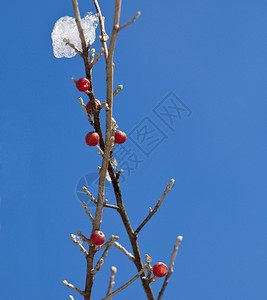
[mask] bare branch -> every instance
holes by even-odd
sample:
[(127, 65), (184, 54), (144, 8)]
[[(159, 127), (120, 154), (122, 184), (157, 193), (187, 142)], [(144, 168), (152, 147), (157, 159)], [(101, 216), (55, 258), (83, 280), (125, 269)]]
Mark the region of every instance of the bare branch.
[(77, 231), (78, 236), (82, 238), (82, 240), (88, 244), (90, 246), (94, 247), (94, 246), (90, 240), (91, 239), (86, 238), (81, 232), (82, 231), (78, 230)]
[(172, 255), (171, 254), (171, 259), (167, 275), (166, 276), (162, 287), (159, 293), (157, 300), (161, 300), (166, 287), (168, 283), (169, 279), (173, 272), (173, 268), (175, 260), (179, 247), (180, 244), (183, 239), (183, 237), (182, 236), (178, 236), (176, 242), (174, 246), (174, 249)]
[(81, 23), (81, 19), (79, 10), (77, 0), (72, 0), (73, 7), (75, 16), (75, 19), (80, 38), (83, 51), (83, 55), (84, 54), (89, 51), (87, 49), (87, 44), (85, 38), (83, 30)]
[(112, 235), (109, 240), (108, 242), (104, 243), (104, 244), (97, 247), (96, 248), (96, 249), (94, 250), (99, 251), (102, 249), (107, 247), (111, 245), (117, 240), (120, 238), (117, 236)]
[(84, 202), (82, 202), (82, 205), (85, 210), (86, 213), (90, 219), (93, 225), (94, 220), (92, 215), (88, 209), (86, 203)]
[(136, 19), (140, 17), (141, 13), (142, 12), (138, 11), (133, 19), (132, 19), (123, 25), (118, 28), (118, 32), (119, 31), (129, 25), (133, 23), (133, 21), (134, 23)]
[[(113, 93), (113, 97), (117, 95), (123, 88), (123, 85), (119, 85)], [(100, 105), (99, 110), (100, 110), (104, 107), (106, 107), (106, 110), (110, 109), (109, 108), (108, 104), (107, 106), (107, 102), (106, 100)]]
[[(108, 288), (107, 295), (107, 297), (110, 293), (111, 294), (113, 286), (114, 286), (115, 282), (114, 280), (116, 272), (117, 272), (117, 268), (113, 266), (111, 268), (111, 275)], [(110, 297), (109, 299), (111, 299)]]
[(70, 40), (66, 38), (65, 38), (62, 40), (66, 43), (64, 44), (67, 45), (74, 49), (76, 53), (77, 53), (82, 57), (83, 57), (82, 52), (78, 49), (77, 48), (74, 44), (70, 43)]
[(82, 245), (81, 243), (76, 240), (76, 236), (73, 234), (71, 234), (71, 238), (74, 243), (78, 246), (85, 256), (86, 258), (88, 254), (86, 250)]
[(148, 266), (146, 264), (138, 273), (137, 275), (136, 275), (130, 280), (122, 286), (116, 290), (100, 300), (107, 300), (112, 298), (113, 296), (121, 291), (126, 288), (138, 278), (141, 274), (147, 270)]
[(135, 231), (135, 235), (137, 236), (137, 235), (140, 231), (151, 218), (157, 211), (160, 206), (162, 203), (165, 197), (171, 189), (174, 184), (175, 180), (173, 179), (171, 179), (162, 195), (160, 199), (157, 203), (153, 210), (150, 209), (150, 211), (147, 217), (146, 218), (139, 226)]
[(101, 48), (99, 53), (95, 56), (94, 60), (90, 63), (90, 68), (92, 68), (97, 62), (100, 58), (104, 52), (104, 48)]
[(91, 273), (94, 274), (98, 271), (99, 271), (101, 267), (104, 263), (104, 259), (107, 257), (108, 253), (108, 252), (110, 248), (114, 242), (114, 241), (118, 239), (120, 237), (114, 236), (112, 235), (110, 238), (109, 242), (106, 243), (106, 248), (101, 257), (97, 263), (95, 268), (91, 270)]
[(64, 285), (77, 292), (81, 295), (84, 296), (85, 294), (85, 292), (80, 290), (73, 285), (69, 283), (65, 280), (62, 281)]
[(82, 189), (89, 197), (92, 202), (96, 204), (97, 204), (97, 201), (85, 186), (83, 186)]
[(122, 251), (130, 260), (134, 261), (135, 259), (135, 257), (129, 252), (120, 244), (118, 242), (114, 242), (114, 243), (113, 245), (118, 249)]
[(113, 82), (114, 78), (113, 73), (114, 73), (113, 66), (113, 62), (114, 52), (116, 41), (118, 34), (116, 28), (119, 24), (121, 7), (121, 0), (115, 0), (115, 9), (113, 27), (112, 33), (109, 46), (108, 53), (108, 57), (106, 63), (107, 92), (107, 96), (106, 97), (109, 110), (106, 110), (106, 125), (105, 142), (103, 159), (101, 169), (99, 177), (98, 202), (95, 215), (94, 230), (96, 230), (100, 228), (102, 218), (104, 199), (104, 192), (106, 176), (107, 171), (110, 160), (110, 154), (112, 146), (112, 120), (113, 98)]
[(99, 16), (99, 21), (101, 33), (100, 41), (104, 50), (104, 55), (107, 62), (108, 55), (108, 51), (106, 42), (108, 38), (108, 35), (106, 33), (104, 21), (105, 21), (103, 16), (99, 5), (97, 0), (93, 0), (95, 7)]

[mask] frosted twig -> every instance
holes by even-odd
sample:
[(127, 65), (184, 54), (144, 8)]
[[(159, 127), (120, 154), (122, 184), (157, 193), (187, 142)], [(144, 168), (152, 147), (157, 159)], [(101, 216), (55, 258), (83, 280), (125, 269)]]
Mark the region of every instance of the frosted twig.
[(137, 235), (144, 226), (151, 218), (157, 211), (160, 206), (162, 203), (166, 195), (167, 195), (171, 188), (174, 184), (175, 180), (173, 179), (171, 179), (163, 193), (161, 197), (158, 201), (153, 210), (150, 210), (148, 215), (145, 219), (139, 226), (135, 231), (135, 235), (137, 236)]
[(77, 53), (82, 57), (83, 57), (82, 53), (74, 44), (70, 43), (70, 40), (66, 38), (65, 38), (62, 40), (66, 43), (64, 44), (67, 45), (74, 49), (76, 53)]
[(85, 242), (90, 246), (94, 247), (94, 246), (90, 240), (91, 239), (86, 238), (81, 232), (82, 231), (78, 230), (77, 233), (79, 237), (81, 237), (84, 242)]
[(80, 97), (78, 100), (81, 106), (85, 112), (88, 117), (89, 117), (88, 110), (87, 112), (86, 105), (84, 103), (82, 98)]
[(113, 245), (118, 249), (122, 251), (130, 260), (134, 261), (135, 259), (135, 257), (123, 247), (120, 243), (116, 242), (115, 241)]
[(90, 52), (90, 62), (92, 63), (94, 59), (95, 55), (95, 50), (93, 47)]
[(88, 254), (88, 253), (84, 247), (83, 247), (81, 243), (76, 240), (76, 236), (73, 234), (71, 234), (71, 238), (74, 243), (78, 246), (85, 256), (86, 258)]
[(136, 19), (140, 17), (141, 13), (142, 12), (138, 11), (133, 19), (132, 19), (126, 23), (122, 25), (118, 28), (118, 32), (119, 31), (129, 25), (133, 23)]
[(84, 202), (82, 202), (82, 205), (85, 210), (86, 213), (90, 219), (93, 225), (94, 220), (92, 215), (88, 209), (86, 203)]
[(101, 33), (100, 41), (104, 50), (104, 55), (107, 62), (108, 54), (108, 50), (106, 42), (108, 38), (108, 36), (105, 29), (104, 18), (102, 15), (102, 13), (99, 5), (97, 0), (93, 0), (95, 7), (99, 16), (99, 21)]
[(112, 298), (113, 296), (121, 291), (126, 288), (138, 278), (141, 274), (147, 270), (148, 266), (146, 264), (134, 277), (122, 286), (116, 290), (100, 300), (107, 300)]
[(97, 62), (100, 58), (104, 52), (104, 48), (101, 48), (99, 53), (95, 56), (94, 60), (90, 63), (90, 68), (92, 68)]
[(69, 283), (65, 280), (62, 281), (64, 285), (75, 291), (79, 293), (80, 295), (85, 296), (85, 292), (80, 290), (73, 285)]
[(70, 300), (75, 300), (73, 296), (71, 295), (69, 295)]
[[(96, 204), (98, 203), (98, 202), (88, 190), (84, 185), (82, 188), (82, 189), (89, 197), (92, 202)], [(118, 206), (104, 203), (103, 202), (103, 206), (114, 209), (118, 210), (119, 208)], [(101, 148), (100, 150), (102, 151)], [(100, 171), (101, 173), (101, 168)]]
[(172, 255), (171, 254), (171, 259), (167, 275), (166, 276), (163, 284), (158, 296), (157, 300), (161, 300), (162, 298), (162, 296), (168, 283), (169, 279), (173, 272), (173, 268), (175, 260), (179, 247), (180, 244), (183, 238), (182, 236), (178, 236), (176, 242), (174, 246), (174, 249)]
[[(84, 103), (82, 98), (80, 97), (78, 100), (81, 106), (85, 112), (91, 125), (94, 127), (94, 123), (92, 117), (92, 115), (88, 113), (87, 108), (86, 110), (86, 105)], [(73, 78), (72, 77), (73, 82), (75, 82), (77, 81)]]
[[(113, 97), (117, 95), (123, 88), (123, 85), (119, 85), (113, 93)], [(105, 100), (106, 101), (102, 101), (104, 102), (100, 105), (99, 110), (103, 108), (104, 107), (105, 107), (107, 111), (109, 108), (108, 104), (107, 106), (107, 101)]]
[(119, 237), (117, 236), (112, 235), (109, 240), (109, 241), (95, 248), (97, 249), (94, 250), (98, 251), (113, 244), (115, 241), (119, 239)]
[(113, 96), (115, 96), (123, 89), (123, 85), (119, 85), (116, 89), (113, 94)]
[(106, 248), (103, 253), (101, 257), (97, 263), (94, 269), (91, 270), (91, 273), (94, 274), (98, 271), (99, 271), (101, 267), (104, 263), (104, 259), (107, 257), (108, 253), (109, 250), (112, 245), (117, 238), (118, 240), (118, 237), (112, 235), (110, 238), (109, 242), (106, 243)]
[[(113, 286), (114, 286), (115, 282), (114, 280), (116, 272), (117, 272), (117, 268), (113, 266), (111, 268), (111, 275), (108, 288), (107, 295), (107, 297), (110, 293), (111, 294)], [(109, 299), (111, 299), (110, 297)]]
[(96, 204), (97, 204), (97, 201), (85, 186), (83, 186), (82, 189), (89, 197), (92, 202)]

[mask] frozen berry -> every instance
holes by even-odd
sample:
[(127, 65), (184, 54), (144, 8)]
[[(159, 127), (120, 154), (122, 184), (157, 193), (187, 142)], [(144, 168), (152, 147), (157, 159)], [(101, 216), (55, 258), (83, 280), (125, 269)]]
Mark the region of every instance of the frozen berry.
[[(90, 114), (92, 114), (92, 106), (90, 101), (89, 101), (86, 106), (87, 112)], [(99, 100), (95, 99), (96, 107), (98, 108), (101, 104), (101, 102)]]
[(168, 267), (166, 266), (167, 265), (161, 262), (159, 262), (157, 263), (153, 266), (153, 274), (157, 277), (162, 277), (166, 275), (168, 271)]
[(99, 142), (99, 138), (100, 140), (98, 133), (94, 131), (90, 132), (86, 135), (85, 140), (86, 144), (89, 146), (96, 146)]
[(117, 144), (122, 144), (126, 141), (127, 137), (126, 133), (123, 132), (119, 130), (118, 129), (115, 133), (115, 138), (114, 142)]
[(90, 87), (90, 83), (88, 79), (86, 78), (81, 78), (76, 81), (76, 86), (79, 91), (83, 92), (87, 91)]
[(90, 238), (91, 242), (95, 245), (102, 245), (105, 241), (105, 236), (103, 232), (99, 230), (94, 230), (96, 231), (93, 231)]

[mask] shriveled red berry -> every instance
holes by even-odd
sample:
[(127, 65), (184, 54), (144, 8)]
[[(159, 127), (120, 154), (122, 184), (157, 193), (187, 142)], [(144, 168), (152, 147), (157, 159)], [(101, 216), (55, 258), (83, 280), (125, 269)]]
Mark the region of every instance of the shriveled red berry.
[(114, 142), (117, 144), (121, 144), (125, 142), (127, 138), (127, 137), (126, 133), (123, 132), (119, 130), (118, 129), (115, 133), (115, 138)]
[(96, 146), (99, 142), (99, 138), (100, 140), (98, 133), (94, 131), (90, 132), (86, 135), (85, 140), (86, 144), (89, 146)]
[(91, 242), (95, 245), (102, 245), (105, 241), (105, 236), (103, 232), (99, 230), (94, 230), (96, 231), (93, 231), (90, 238)]
[(161, 262), (156, 263), (153, 267), (153, 274), (157, 277), (162, 277), (166, 275), (168, 271), (168, 269), (167, 265)]
[(81, 78), (76, 81), (76, 86), (79, 91), (83, 92), (87, 91), (90, 87), (90, 83), (88, 79), (86, 78)]
[[(86, 106), (87, 112), (90, 114), (92, 114), (92, 106), (90, 101), (89, 101)], [(99, 100), (95, 99), (96, 107), (98, 107), (102, 104), (101, 103)]]

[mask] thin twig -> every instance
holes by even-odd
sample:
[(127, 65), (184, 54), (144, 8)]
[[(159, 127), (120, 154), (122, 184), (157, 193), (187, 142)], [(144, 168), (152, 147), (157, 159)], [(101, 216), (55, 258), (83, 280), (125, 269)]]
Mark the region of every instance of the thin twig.
[(110, 294), (100, 300), (107, 300), (112, 298), (110, 297), (114, 297), (113, 296), (129, 286), (132, 283), (144, 272), (147, 270), (148, 266), (146, 264), (134, 277), (122, 286)]
[[(107, 297), (110, 293), (111, 295), (112, 289), (114, 287), (115, 281), (114, 282), (115, 275), (117, 271), (117, 268), (113, 266), (111, 268), (111, 274), (108, 288), (107, 295)], [(110, 297), (109, 299), (111, 299)]]
[[(123, 88), (123, 85), (119, 85), (113, 93), (113, 97), (117, 95)], [(102, 101), (104, 102), (100, 105), (99, 110), (103, 108), (104, 107), (106, 107), (107, 111), (109, 108), (107, 104), (107, 101), (105, 100), (106, 101)]]
[(99, 53), (95, 56), (94, 60), (90, 63), (90, 68), (92, 68), (97, 62), (100, 58), (104, 52), (104, 48), (101, 48)]
[(141, 13), (142, 12), (138, 11), (133, 19), (132, 19), (118, 28), (118, 32), (119, 31), (129, 25), (133, 23), (133, 21), (134, 23), (136, 19), (140, 17)]
[(135, 231), (135, 235), (137, 236), (140, 231), (151, 218), (157, 211), (160, 206), (162, 203), (165, 197), (171, 189), (174, 184), (175, 180), (173, 179), (171, 179), (162, 195), (160, 199), (155, 206), (153, 210), (150, 210), (149, 214), (148, 215), (145, 219), (139, 226)]
[(83, 30), (81, 23), (81, 19), (77, 0), (72, 0), (73, 7), (75, 16), (75, 20), (77, 25), (78, 33), (79, 31), (79, 36), (80, 38), (83, 51), (83, 54), (85, 54), (87, 48), (87, 44), (85, 38)]
[(83, 186), (82, 189), (89, 197), (92, 202), (96, 204), (97, 204), (97, 201), (85, 186)]
[(64, 285), (77, 292), (81, 295), (84, 296), (85, 294), (85, 292), (80, 290), (73, 285), (69, 283), (65, 280), (62, 281)]
[(95, 55), (95, 50), (93, 47), (90, 52), (90, 63), (92, 63), (94, 59)]
[(108, 37), (107, 33), (106, 33), (104, 21), (105, 21), (103, 16), (99, 5), (97, 0), (93, 0), (95, 7), (99, 16), (99, 21), (101, 33), (100, 41), (104, 50), (104, 55), (107, 62), (108, 54), (108, 50), (106, 40), (107, 42)]
[(97, 263), (94, 269), (91, 270), (91, 273), (94, 274), (98, 271), (99, 271), (101, 267), (104, 263), (104, 259), (107, 257), (109, 249), (110, 249), (115, 240), (116, 240), (120, 237), (114, 236), (112, 235), (110, 238), (109, 242), (107, 243), (106, 244), (106, 248), (103, 253), (101, 257)]
[(117, 95), (123, 88), (123, 87), (122, 83), (121, 85), (119, 85), (113, 93), (113, 97)]
[(116, 242), (115, 241), (113, 245), (118, 249), (122, 251), (130, 260), (134, 261), (135, 259), (135, 257), (123, 247), (120, 243)]
[(84, 247), (83, 247), (81, 243), (76, 240), (76, 236), (73, 234), (71, 234), (71, 238), (74, 243), (78, 246), (85, 256), (86, 258), (88, 254), (88, 253)]
[(81, 232), (80, 230), (77, 230), (77, 233), (79, 237), (81, 237), (84, 242), (86, 242), (89, 246), (93, 246), (94, 248), (94, 246), (90, 240), (91, 239), (86, 238)]
[(168, 283), (169, 279), (173, 272), (173, 268), (175, 260), (179, 247), (180, 244), (183, 239), (183, 237), (182, 236), (178, 236), (176, 242), (174, 246), (174, 249), (172, 255), (171, 254), (171, 259), (167, 275), (166, 276), (163, 284), (158, 296), (157, 300), (161, 300), (166, 287)]
[(70, 300), (75, 300), (73, 296), (71, 295), (69, 295)]
[(82, 57), (83, 57), (82, 53), (74, 44), (70, 43), (70, 40), (66, 38), (65, 38), (62, 40), (66, 43), (64, 44), (67, 45), (74, 49), (76, 53), (77, 53)]
[(78, 100), (81, 106), (85, 112), (88, 118), (88, 120), (93, 127), (94, 127), (94, 123), (92, 117), (92, 115), (88, 113), (86, 106), (84, 103), (82, 98), (80, 97)]
[(84, 202), (82, 202), (82, 205), (85, 210), (86, 213), (90, 219), (93, 225), (94, 220), (92, 215), (88, 209), (86, 203)]
[(107, 247), (111, 245), (117, 240), (120, 238), (117, 236), (112, 235), (109, 240), (109, 241), (99, 246), (97, 246), (95, 250), (97, 251), (101, 251), (100, 250)]

